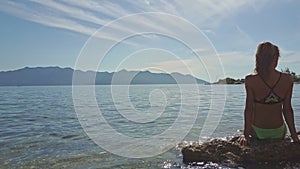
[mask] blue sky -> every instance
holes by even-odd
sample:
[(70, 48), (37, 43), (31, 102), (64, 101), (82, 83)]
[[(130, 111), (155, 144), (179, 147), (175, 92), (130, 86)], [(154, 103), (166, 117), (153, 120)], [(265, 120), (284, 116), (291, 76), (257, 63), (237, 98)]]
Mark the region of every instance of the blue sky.
[[(282, 55), (278, 69), (288, 67), (300, 75), (300, 51), (299, 47), (300, 41), (300, 1), (294, 0), (247, 0), (243, 1), (225, 0), (221, 1), (213, 0), (136, 0), (114, 0), (90, 1), (65, 0), (57, 1), (33, 0), (29, 1), (0, 1), (0, 17), (1, 25), (0, 34), (1, 38), (0, 45), (0, 67), (0, 71), (12, 70), (24, 67), (47, 66), (75, 67), (77, 59), (81, 51), (89, 50), (96, 56), (100, 56), (101, 50), (87, 47), (96, 34), (101, 34), (96, 39), (106, 38), (107, 43), (115, 42), (114, 46), (103, 58), (99, 57), (97, 63), (97, 71), (117, 71), (122, 69), (135, 70), (150, 70), (154, 72), (180, 72), (186, 74), (190, 74), (209, 81), (214, 81), (225, 76), (230, 76), (236, 78), (242, 78), (253, 71), (255, 51), (258, 43), (262, 41), (270, 41), (279, 46)], [(149, 30), (155, 32), (162, 30), (165, 34), (178, 35), (194, 44), (199, 44), (191, 49), (180, 39), (155, 33), (149, 34), (136, 34), (141, 30)], [(83, 63), (77, 64), (76, 68), (84, 70), (94, 70), (95, 61), (86, 57)], [(128, 16), (145, 14), (150, 12), (159, 12), (162, 17), (153, 17), (144, 15), (128, 22)], [(196, 35), (189, 31), (190, 27), (184, 24), (183, 19), (201, 31), (203, 37)], [(132, 35), (120, 42), (116, 43), (116, 39), (123, 33)], [(168, 19), (167, 15), (179, 17), (177, 19)], [(108, 32), (102, 32), (104, 27)]]

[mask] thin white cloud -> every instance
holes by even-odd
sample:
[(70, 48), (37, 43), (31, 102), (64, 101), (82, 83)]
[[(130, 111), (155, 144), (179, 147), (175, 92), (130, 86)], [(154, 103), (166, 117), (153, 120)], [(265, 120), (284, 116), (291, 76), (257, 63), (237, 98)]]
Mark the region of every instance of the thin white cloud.
[[(27, 20), (42, 24), (47, 26), (65, 29), (85, 34), (91, 34), (97, 28), (81, 22), (84, 21), (99, 25), (104, 25), (114, 19), (130, 14), (140, 12), (163, 12), (183, 17), (201, 23), (213, 18), (216, 22), (219, 18), (223, 18), (227, 13), (232, 12), (239, 7), (248, 3), (249, 2), (244, 2), (228, 0), (220, 2), (199, 0), (197, 1), (192, 0), (182, 1), (154, 1), (150, 0), (146, 1), (124, 1), (119, 4), (112, 1), (102, 1), (100, 2), (88, 0), (83, 1), (71, 0), (65, 0), (60, 2), (54, 1), (50, 1), (32, 0), (31, 2), (37, 3), (41, 6), (31, 6), (26, 3), (19, 1), (14, 2), (10, 1), (0, 1), (1, 6), (0, 10)], [(162, 20), (150, 21), (145, 18), (143, 20), (139, 20), (134, 26), (151, 26), (157, 29), (159, 28), (159, 22), (167, 22), (176, 26), (176, 23), (172, 23), (172, 21), (164, 21)], [(124, 31), (125, 28), (119, 27), (121, 28), (115, 28), (115, 32)], [(43, 12), (45, 8), (49, 12)]]
[(287, 64), (291, 63), (293, 64), (297, 63), (300, 63), (300, 58), (299, 60), (300, 52), (300, 51), (295, 51), (283, 49), (280, 49), (280, 56), (281, 54), (280, 62), (285, 63), (283, 64)]
[[(46, 26), (58, 28), (80, 33), (90, 36), (100, 27), (116, 19), (130, 14), (146, 12), (160, 12), (182, 17), (190, 21), (206, 34), (217, 36), (215, 30), (219, 28), (224, 19), (235, 15), (241, 10), (251, 5), (255, 10), (259, 10), (270, 0), (239, 1), (229, 0), (219, 1), (213, 0), (209, 1), (205, 0), (177, 0), (172, 1), (156, 0), (134, 1), (125, 0), (119, 3), (115, 1), (97, 1), (87, 0), (83, 1), (73, 0), (52, 1), (32, 0), (30, 2), (18, 1), (0, 1), (0, 11), (13, 15), (26, 20), (41, 24)], [(135, 20), (130, 20), (125, 23), (115, 23), (106, 34), (102, 34), (100, 38), (105, 38), (111, 40), (115, 40), (120, 34), (134, 34), (136, 30), (150, 30), (164, 32), (170, 32), (170, 34), (184, 34), (193, 40), (193, 33), (184, 27), (182, 22), (175, 20), (168, 20), (163, 17), (154, 18), (142, 16)], [(219, 53), (226, 72), (228, 67), (234, 63), (239, 63), (240, 67), (253, 63), (253, 59), (252, 54), (240, 52)], [(253, 46), (255, 43), (249, 34), (238, 25), (235, 25), (235, 30), (239, 35), (231, 39), (239, 43), (238, 39), (241, 39), (246, 46)], [(171, 59), (170, 62), (162, 62), (150, 66), (161, 68), (166, 68), (172, 71), (178, 70), (183, 73), (187, 73), (176, 64)], [(294, 52), (289, 52), (287, 58), (281, 61), (288, 63), (298, 61), (296, 56), (300, 53)], [(199, 48), (194, 49), (196, 53), (200, 52), (204, 53), (206, 46), (199, 45)], [(197, 70), (198, 64), (194, 64), (189, 60), (185, 60), (193, 69)], [(215, 58), (209, 61), (209, 57), (205, 57), (212, 68), (216, 62)], [(131, 45), (148, 45), (146, 44), (133, 44)], [(167, 26), (160, 23), (167, 23)], [(29, 5), (33, 3), (37, 5)]]
[[(204, 63), (196, 58), (184, 59), (177, 59), (160, 62), (151, 64), (149, 70), (163, 70), (163, 72), (169, 72), (167, 73), (178, 72), (184, 74), (190, 74), (196, 77), (202, 78), (207, 81), (214, 82), (225, 77), (233, 75), (237, 76), (232, 78), (243, 78), (247, 74), (252, 73), (254, 66), (254, 57), (252, 54), (243, 52), (234, 51), (230, 52), (218, 53), (221, 63), (216, 56), (207, 56)], [(134, 70), (142, 70), (138, 68)], [(239, 70), (239, 72), (235, 71)]]
[(93, 34), (96, 30), (97, 29), (87, 27), (75, 21), (69, 20), (70, 19), (61, 18), (51, 15), (46, 14), (48, 13), (43, 13), (37, 10), (32, 9), (25, 5), (21, 3), (17, 3), (10, 1), (1, 1), (0, 4), (0, 10), (10, 14), (14, 15), (23, 19), (27, 20), (47, 26), (52, 27), (64, 29), (84, 34), (89, 35)]
[[(98, 16), (96, 16), (90, 12), (78, 7), (75, 7), (68, 5), (51, 0), (43, 1), (45, 0), (32, 0), (30, 1), (41, 5), (50, 9), (54, 12), (60, 12), (64, 14), (66, 18), (67, 17), (72, 18), (89, 22), (100, 25), (103, 25), (107, 23), (110, 20), (101, 18)], [(60, 17), (64, 17), (63, 15)]]
[(130, 13), (129, 11), (118, 4), (113, 2), (114, 1), (101, 1), (101, 2), (90, 0), (63, 0), (63, 2), (71, 6), (75, 6), (84, 10), (87, 10), (98, 13), (101, 16), (110, 17), (108, 18), (115, 19), (121, 17)]
[[(169, 73), (178, 72), (184, 74), (189, 74), (204, 80), (212, 82), (215, 82), (219, 80), (228, 76), (230, 77), (235, 76), (232, 78), (242, 78), (246, 75), (252, 73), (254, 68), (255, 63), (255, 59), (253, 54), (244, 52), (235, 51), (231, 52), (218, 53), (221, 63), (216, 56), (207, 55), (205, 61), (202, 61), (196, 58), (197, 57), (182, 59), (184, 58), (166, 58), (166, 60), (162, 60), (160, 56), (153, 53), (155, 57), (150, 59), (158, 58), (158, 61), (149, 61), (149, 59), (137, 58), (133, 58), (126, 60), (128, 64), (126, 63), (118, 69), (126, 69), (134, 71), (145, 70), (149, 70), (153, 72), (160, 73)], [(133, 64), (134, 61), (139, 59), (144, 61), (148, 59), (148, 64), (141, 62), (143, 64)], [(147, 57), (145, 53), (145, 57), (143, 54), (143, 58)], [(152, 54), (148, 53), (149, 57)]]
[(176, 60), (170, 60), (157, 63), (155, 63), (154, 62), (153, 67), (159, 68), (167, 72), (177, 72), (175, 71), (180, 70), (181, 73), (191, 74), (191, 65), (193, 62), (193, 60), (191, 59), (178, 59)]
[(215, 31), (214, 31), (211, 29), (202, 29), (200, 30), (206, 34), (216, 35)]
[(198, 53), (205, 52), (208, 50), (205, 48), (196, 48), (195, 50), (194, 48), (192, 52)]
[(255, 42), (251, 36), (238, 25), (236, 25), (236, 29), (237, 29), (241, 36), (239, 43), (240, 43), (247, 46), (251, 46), (255, 45)]
[(159, 62), (150, 64), (150, 67), (158, 70), (162, 70), (165, 72), (171, 73), (174, 72), (178, 72), (184, 74), (189, 74), (199, 78), (201, 77), (203, 79), (207, 81), (213, 82), (218, 80), (220, 78), (224, 78), (224, 74), (227, 72), (223, 72), (223, 68), (222, 62), (221, 64), (216, 56), (210, 56), (203, 60), (199, 60), (199, 59), (195, 57), (186, 59), (176, 59), (164, 61)]
[[(248, 1), (234, 2), (231, 0), (226, 0), (221, 2), (200, 0), (172, 1), (157, 0), (137, 1), (127, 1), (125, 0), (120, 3), (115, 3), (115, 1), (95, 1), (89, 0), (81, 1), (73, 0), (53, 1), (31, 0), (31, 2), (27, 3), (20, 1), (13, 2), (11, 1), (0, 1), (0, 10), (23, 19), (38, 23), (47, 26), (68, 30), (84, 34), (90, 36), (99, 28), (120, 17), (139, 12), (161, 12), (183, 17), (198, 25), (198, 29), (204, 27), (203, 32), (209, 34), (215, 35), (214, 28), (210, 26), (218, 26), (218, 23), (225, 17), (229, 15), (239, 8), (248, 4)], [(183, 22), (179, 22), (176, 20), (169, 20), (164, 17), (151, 18), (145, 17), (139, 17), (138, 19), (129, 21), (125, 23), (117, 22), (114, 24), (110, 24), (109, 31), (100, 34), (101, 38), (118, 42), (118, 37), (123, 35), (134, 34), (139, 30), (149, 30), (161, 32), (168, 32), (171, 34), (181, 34), (183, 33), (193, 39), (193, 35), (186, 27), (182, 27)], [(131, 42), (132, 43), (128, 43), (134, 47), (140, 45), (147, 45), (147, 43), (139, 44)], [(29, 5), (35, 3), (39, 5)], [(167, 23), (167, 25), (160, 23)], [(89, 23), (95, 24), (93, 25), (87, 23)]]
[(252, 53), (236, 51), (233, 51), (229, 52), (219, 53), (219, 56), (223, 64), (228, 64), (232, 62), (232, 61), (236, 62), (240, 64), (247, 63), (255, 61), (253, 60), (255, 59), (253, 54)]
[[(225, 77), (234, 75), (236, 76), (232, 78), (241, 78), (245, 76), (247, 74), (252, 73), (254, 67), (255, 59), (253, 54), (248, 52), (234, 51), (230, 51), (232, 52), (226, 52), (218, 53), (219, 58), (224, 70)], [(208, 57), (208, 63), (212, 66), (218, 66), (215, 59), (211, 58)], [(220, 76), (219, 79), (221, 78)]]
[[(210, 0), (211, 1), (203, 0), (186, 0), (184, 1), (176, 1), (178, 4), (178, 9), (180, 9), (179, 13), (184, 17), (196, 24), (201, 26), (212, 28), (218, 27), (220, 22), (225, 18), (233, 15), (237, 12), (242, 8), (246, 6), (248, 6), (251, 1), (240, 1), (226, 0), (222, 1)], [(259, 0), (254, 0), (257, 1)]]

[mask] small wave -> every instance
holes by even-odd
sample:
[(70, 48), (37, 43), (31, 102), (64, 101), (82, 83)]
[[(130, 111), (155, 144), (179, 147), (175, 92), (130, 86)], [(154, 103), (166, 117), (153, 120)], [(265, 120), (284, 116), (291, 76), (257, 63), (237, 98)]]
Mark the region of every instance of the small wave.
[(78, 135), (67, 135), (65, 136), (60, 137), (63, 139), (68, 139), (80, 136)]

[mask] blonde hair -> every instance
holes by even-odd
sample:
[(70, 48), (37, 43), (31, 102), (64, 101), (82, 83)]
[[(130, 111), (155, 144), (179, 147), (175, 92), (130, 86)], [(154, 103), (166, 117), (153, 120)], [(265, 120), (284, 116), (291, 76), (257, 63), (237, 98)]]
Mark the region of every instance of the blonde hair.
[(275, 61), (277, 62), (280, 55), (278, 47), (269, 42), (263, 42), (258, 45), (256, 55), (256, 65), (254, 71), (259, 75), (266, 78), (269, 76), (271, 66), (273, 61)]

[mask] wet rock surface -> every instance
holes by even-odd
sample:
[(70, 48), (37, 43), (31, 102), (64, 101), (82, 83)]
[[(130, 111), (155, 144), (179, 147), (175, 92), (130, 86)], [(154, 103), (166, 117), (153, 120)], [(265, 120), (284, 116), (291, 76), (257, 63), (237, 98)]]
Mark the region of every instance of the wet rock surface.
[(183, 162), (187, 164), (195, 162), (211, 162), (230, 163), (241, 164), (263, 162), (271, 162), (269, 163), (284, 161), (300, 161), (300, 144), (291, 142), (290, 138), (283, 140), (257, 140), (255, 139), (251, 140), (251, 144), (247, 146), (241, 146), (238, 141), (238, 137), (234, 137), (229, 139), (214, 139), (207, 142), (201, 143), (194, 142), (190, 144), (186, 145), (181, 145), (181, 150), (183, 157)]

